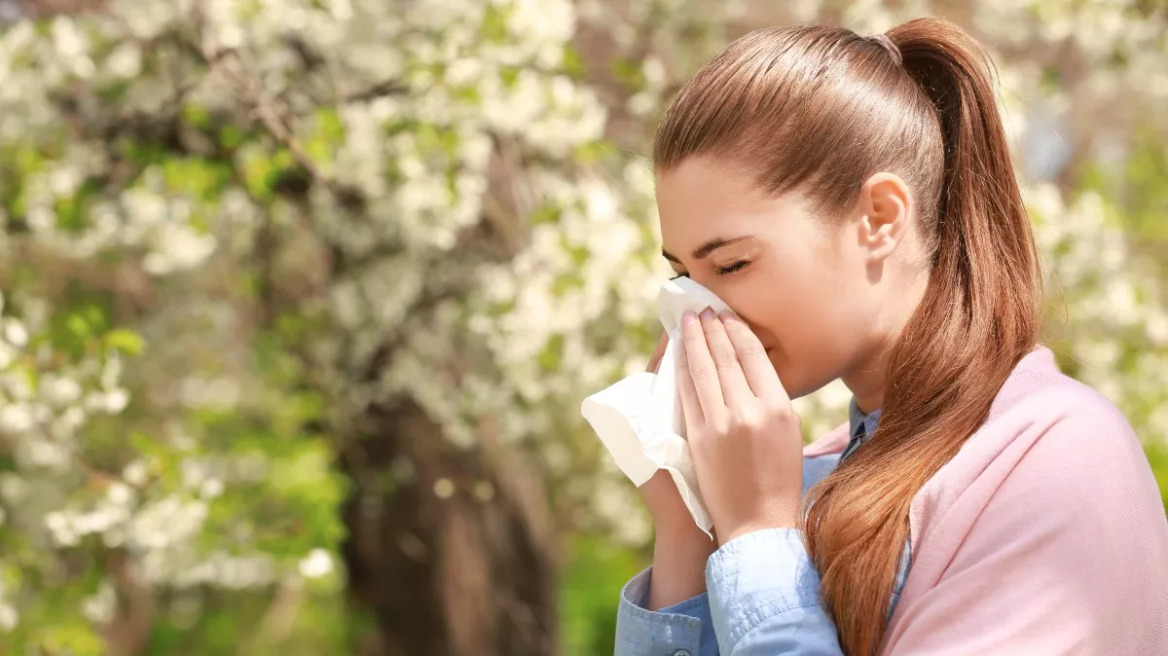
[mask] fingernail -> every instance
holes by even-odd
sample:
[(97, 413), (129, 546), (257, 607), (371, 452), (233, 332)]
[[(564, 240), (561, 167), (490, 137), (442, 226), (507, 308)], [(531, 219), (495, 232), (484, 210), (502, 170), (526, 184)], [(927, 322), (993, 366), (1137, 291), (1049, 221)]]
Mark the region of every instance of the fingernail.
[(727, 309), (727, 310), (722, 311), (719, 315), (723, 321), (725, 321), (737, 318), (736, 314), (731, 310)]
[(683, 326), (688, 326), (694, 324), (696, 321), (696, 317), (693, 312), (687, 311), (683, 313), (682, 320)]
[(711, 320), (715, 319), (717, 315), (716, 315), (712, 309), (707, 308), (702, 311), (701, 315), (700, 315), (702, 319), (707, 320)]

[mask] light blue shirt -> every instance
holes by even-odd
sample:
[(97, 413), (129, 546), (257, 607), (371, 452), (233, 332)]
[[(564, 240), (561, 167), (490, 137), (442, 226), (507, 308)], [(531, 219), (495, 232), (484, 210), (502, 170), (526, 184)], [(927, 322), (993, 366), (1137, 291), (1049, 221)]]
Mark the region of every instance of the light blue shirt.
[[(708, 559), (705, 573), (707, 592), (656, 612), (646, 609), (652, 572), (652, 566), (637, 575), (622, 588), (616, 628), (615, 656), (778, 656), (842, 656), (835, 625), (819, 600), (819, 577), (803, 545), (802, 532), (793, 528), (776, 528), (749, 533), (724, 544)], [(864, 416), (853, 398), (850, 410), (851, 439), (842, 454), (808, 457), (803, 459), (803, 493), (833, 470), (840, 461), (858, 449), (877, 426), (880, 410)], [(907, 540), (891, 600), (890, 619), (911, 566), (911, 548)]]

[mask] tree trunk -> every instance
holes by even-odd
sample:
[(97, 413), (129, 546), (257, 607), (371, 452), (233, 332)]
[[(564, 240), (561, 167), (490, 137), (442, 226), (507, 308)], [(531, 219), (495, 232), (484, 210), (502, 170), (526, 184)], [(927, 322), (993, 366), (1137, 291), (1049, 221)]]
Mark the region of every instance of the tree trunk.
[(495, 452), (488, 434), (471, 450), (453, 446), (418, 405), (408, 400), (370, 410), (368, 430), (360, 442), (367, 459), (363, 472), (348, 471), (356, 485), (342, 512), (350, 534), (343, 548), (353, 597), (372, 614), (377, 627), (360, 652), (365, 656), (530, 656), (555, 654), (556, 587), (552, 533), (544, 494), (533, 469), (522, 467), (515, 456)]

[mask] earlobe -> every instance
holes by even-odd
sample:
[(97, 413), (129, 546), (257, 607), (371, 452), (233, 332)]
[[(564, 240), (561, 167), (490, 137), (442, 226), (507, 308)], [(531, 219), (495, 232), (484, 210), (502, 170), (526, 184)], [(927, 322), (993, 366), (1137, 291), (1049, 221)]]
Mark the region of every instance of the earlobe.
[(872, 258), (876, 260), (882, 260), (888, 257), (904, 239), (911, 219), (912, 201), (911, 193), (904, 181), (894, 173), (886, 172), (878, 172), (870, 177), (863, 185), (861, 195), (865, 217), (864, 222), (865, 239)]

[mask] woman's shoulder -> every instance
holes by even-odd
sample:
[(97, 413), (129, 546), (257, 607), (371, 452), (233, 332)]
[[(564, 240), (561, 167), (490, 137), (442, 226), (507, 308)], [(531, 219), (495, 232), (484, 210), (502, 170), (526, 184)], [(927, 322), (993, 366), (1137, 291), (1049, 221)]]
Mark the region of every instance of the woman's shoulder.
[(1056, 434), (1065, 439), (1082, 437), (1098, 443), (1104, 438), (1128, 441), (1135, 439), (1129, 422), (1116, 404), (1094, 388), (1063, 373), (1058, 366), (1053, 352), (1045, 346), (1038, 346), (1018, 363), (996, 397), (986, 421), (979, 433), (992, 432), (996, 430), (1033, 431)]
[[(1084, 626), (1096, 633), (1082, 636), (1083, 645), (1122, 642), (1147, 644), (1162, 639), (1163, 631), (1145, 629), (1163, 618), (1162, 607), (1168, 598), (1161, 583), (1168, 574), (1168, 528), (1161, 495), (1141, 445), (1120, 409), (1098, 391), (1059, 372), (1049, 351), (1028, 354), (1004, 386), (988, 419), (913, 499), (909, 517), (914, 563), (901, 604), (908, 614), (938, 604), (944, 608), (966, 603), (996, 586), (1009, 589), (1010, 597), (1029, 601), (996, 629), (1014, 640), (1029, 630), (1033, 636), (1049, 629), (1051, 612), (1058, 614), (1062, 631)], [(1099, 633), (1099, 627), (1113, 627), (1113, 633)]]
[(1168, 557), (1168, 528), (1159, 487), (1141, 443), (1123, 412), (1109, 399), (1090, 386), (1062, 374), (1052, 365), (1030, 368), (1031, 373), (1042, 373), (1016, 392), (1011, 402), (996, 410), (930, 484), (935, 488), (919, 501), (918, 512), (926, 505), (949, 521), (967, 522), (969, 531), (976, 525), (997, 535), (1041, 534), (1045, 540), (1064, 541), (1072, 537), (1099, 541), (1098, 535), (1127, 536), (1112, 545), (1118, 554), (1125, 544), (1142, 544)]
[(1099, 391), (1060, 372), (1049, 349), (1040, 347), (1023, 359), (1003, 387), (985, 423), (963, 444), (957, 455), (928, 482), (916, 504), (938, 510), (954, 505), (985, 506), (1003, 498), (1005, 490), (1013, 490), (1029, 501), (1015, 509), (1024, 514), (1045, 506), (1070, 510), (1089, 503), (1093, 508), (1117, 510), (1131, 504), (1163, 517), (1159, 491), (1142, 446), (1122, 411)]

